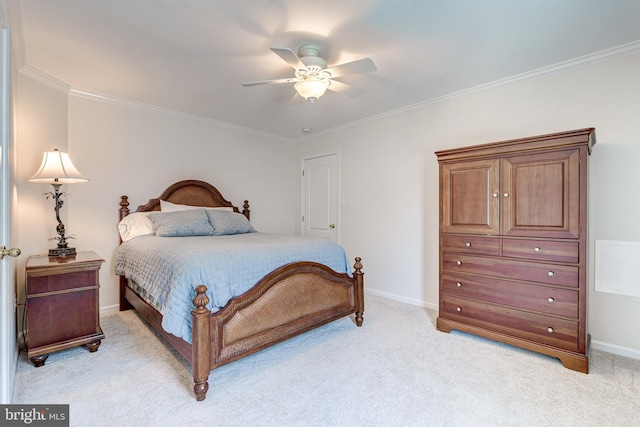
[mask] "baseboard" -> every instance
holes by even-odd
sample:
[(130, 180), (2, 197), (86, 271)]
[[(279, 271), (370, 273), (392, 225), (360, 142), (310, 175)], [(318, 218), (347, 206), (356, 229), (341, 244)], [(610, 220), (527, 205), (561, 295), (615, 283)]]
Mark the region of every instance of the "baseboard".
[[(431, 303), (415, 299), (403, 297), (395, 294), (365, 288), (365, 293), (367, 293), (396, 301), (405, 303), (416, 306), (424, 307), (433, 310), (439, 310), (438, 304)], [(365, 311), (366, 309), (366, 300), (365, 302)]]
[(119, 311), (119, 304), (117, 304), (113, 305), (100, 307), (100, 315), (101, 315), (117, 311)]
[(617, 345), (591, 339), (591, 349), (594, 349), (630, 358), (640, 360), (640, 351), (638, 350), (620, 346)]

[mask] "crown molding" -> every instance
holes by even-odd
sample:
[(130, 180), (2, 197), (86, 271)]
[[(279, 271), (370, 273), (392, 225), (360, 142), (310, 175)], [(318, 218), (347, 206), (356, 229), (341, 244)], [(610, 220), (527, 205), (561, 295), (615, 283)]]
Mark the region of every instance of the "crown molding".
[(295, 142), (292, 138), (283, 137), (283, 136), (257, 130), (228, 123), (192, 114), (166, 108), (143, 103), (85, 90), (75, 88), (71, 88), (68, 95), (108, 103), (114, 105), (123, 106), (139, 110), (157, 113), (194, 120), (216, 126), (231, 129), (245, 133), (268, 137), (274, 139), (290, 142)]
[(19, 69), (19, 72), (24, 75), (42, 83), (52, 88), (65, 93), (69, 93), (71, 89), (71, 86), (64, 82), (48, 74), (43, 72), (36, 68), (29, 65), (25, 65)]
[(428, 100), (352, 122), (310, 135), (298, 138), (297, 141), (307, 140), (348, 128), (380, 119), (384, 117), (392, 116), (406, 112), (420, 109), (424, 107), (496, 88), (526, 81), (531, 81), (589, 66), (626, 56), (640, 53), (640, 40), (630, 43), (558, 63), (513, 76), (480, 85)]

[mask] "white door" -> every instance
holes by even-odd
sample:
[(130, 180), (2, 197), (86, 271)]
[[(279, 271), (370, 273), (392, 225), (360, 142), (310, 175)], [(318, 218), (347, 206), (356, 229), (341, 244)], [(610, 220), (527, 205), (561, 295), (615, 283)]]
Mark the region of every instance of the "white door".
[[(12, 105), (11, 90), (9, 75), (9, 53), (8, 34), (3, 17), (0, 15), (0, 21), (3, 25), (0, 29), (0, 258), (0, 404), (10, 403), (15, 374), (17, 359), (17, 344), (15, 301), (15, 278), (16, 264), (14, 256), (20, 254), (13, 251), (4, 250), (13, 244), (11, 233), (12, 229), (14, 184), (13, 167)], [(10, 252), (12, 256), (4, 256)]]
[(330, 154), (325, 156), (303, 159), (302, 184), (302, 234), (306, 235), (331, 239), (337, 242), (339, 237), (338, 210), (338, 154)]

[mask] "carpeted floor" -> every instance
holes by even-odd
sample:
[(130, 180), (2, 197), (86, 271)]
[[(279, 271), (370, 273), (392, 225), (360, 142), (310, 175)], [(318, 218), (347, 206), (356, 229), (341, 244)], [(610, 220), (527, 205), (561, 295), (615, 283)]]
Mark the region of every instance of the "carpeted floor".
[(106, 336), (98, 352), (91, 354), (83, 346), (51, 354), (43, 367), (35, 369), (22, 351), (18, 367), (13, 403), (70, 404), (71, 426), (178, 426), (188, 425), (245, 426), (640, 426), (640, 361), (596, 351), (591, 352), (589, 375), (566, 370), (558, 360), (463, 333), (442, 333), (435, 329), (435, 312), (367, 294), (364, 326), (358, 329), (351, 318), (345, 318), (213, 371), (209, 377), (210, 389), (204, 402), (196, 402), (192, 394), (192, 379), (189, 366), (183, 358), (172, 350), (132, 311), (111, 313), (102, 317), (101, 324)]

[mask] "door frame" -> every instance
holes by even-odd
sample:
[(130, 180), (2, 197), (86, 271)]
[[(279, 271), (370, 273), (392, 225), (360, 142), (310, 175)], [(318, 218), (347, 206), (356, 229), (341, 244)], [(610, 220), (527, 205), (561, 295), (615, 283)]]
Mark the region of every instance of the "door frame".
[(304, 177), (301, 172), (304, 171), (305, 161), (330, 156), (336, 156), (336, 168), (337, 166), (336, 175), (337, 185), (336, 196), (336, 221), (337, 225), (336, 238), (336, 242), (340, 243), (341, 237), (341, 197), (340, 172), (341, 168), (340, 159), (340, 153), (340, 150), (330, 151), (309, 154), (301, 157), (300, 176), (300, 213), (299, 218), (300, 230), (300, 234), (304, 236), (304, 229), (305, 225), (302, 221), (302, 218), (305, 212), (305, 198)]
[[(2, 207), (0, 223), (0, 246), (11, 247), (13, 243), (17, 241), (15, 209), (16, 205), (15, 184), (15, 147), (14, 104), (15, 100), (12, 73), (13, 68), (10, 39), (10, 31), (4, 1), (0, 5), (0, 119), (0, 174), (0, 196)], [(14, 381), (18, 357), (16, 318), (16, 260), (12, 257), (5, 257), (0, 263), (0, 404), (6, 404), (11, 402)]]

